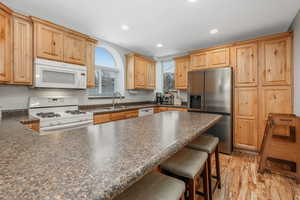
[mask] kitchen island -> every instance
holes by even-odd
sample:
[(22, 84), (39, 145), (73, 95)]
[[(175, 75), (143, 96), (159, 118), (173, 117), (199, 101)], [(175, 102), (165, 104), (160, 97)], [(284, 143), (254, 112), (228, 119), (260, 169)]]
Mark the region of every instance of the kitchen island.
[(111, 199), (123, 191), (169, 157), (182, 148), (188, 143), (220, 120), (220, 115), (172, 111), (138, 118), (123, 120), (100, 125), (65, 131), (59, 131), (43, 136), (37, 134), (21, 125), (16, 119), (4, 119), (0, 124), (0, 199), (20, 199), (24, 200), (39, 199), (43, 200), (64, 199), (89, 199), (93, 200)]

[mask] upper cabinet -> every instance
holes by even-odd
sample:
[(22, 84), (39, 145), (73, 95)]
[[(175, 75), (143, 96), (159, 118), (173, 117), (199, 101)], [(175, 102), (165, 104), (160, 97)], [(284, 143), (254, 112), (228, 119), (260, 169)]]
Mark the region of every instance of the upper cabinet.
[(187, 78), (188, 72), (190, 65), (190, 57), (188, 56), (184, 56), (182, 57), (178, 57), (174, 59), (176, 64), (175, 75), (175, 88), (179, 90), (186, 90), (187, 88)]
[(263, 86), (272, 85), (291, 85), (291, 76), (292, 44), (292, 40), (291, 36), (282, 38), (266, 40), (260, 42), (260, 59), (261, 79), (261, 83)]
[(62, 31), (53, 27), (39, 23), (38, 23), (36, 24), (35, 25), (35, 40), (36, 55), (37, 57), (47, 59), (61, 61), (63, 60), (63, 42), (64, 36)]
[(222, 49), (213, 50), (208, 53), (209, 59), (209, 67), (225, 67), (230, 65), (229, 48), (220, 48)]
[(65, 33), (64, 36), (64, 61), (70, 63), (76, 64), (83, 65), (85, 64), (86, 42), (84, 38), (69, 33)]
[(86, 58), (87, 76), (87, 86), (88, 88), (92, 88), (95, 87), (95, 43), (91, 41), (87, 41), (86, 44)]
[(146, 72), (147, 70), (147, 89), (155, 89), (156, 87), (156, 69), (155, 62), (148, 62), (147, 68)]
[(155, 89), (156, 86), (155, 81), (156, 81), (155, 76), (156, 76), (155, 63), (154, 61), (150, 59), (137, 54), (130, 54), (126, 56), (127, 63), (126, 66), (126, 89), (131, 89), (129, 90), (138, 89)]
[(9, 82), (11, 77), (11, 66), (12, 68), (11, 57), (12, 40), (11, 35), (11, 22), (12, 20), (11, 11), (7, 8), (4, 5), (0, 4), (0, 82), (3, 83)]
[(32, 83), (33, 61), (33, 46), (32, 25), (31, 21), (27, 18), (19, 15), (14, 15), (13, 20), (13, 76), (13, 83), (18, 84), (27, 85), (31, 85)]
[(190, 58), (191, 66), (191, 70), (195, 70), (208, 67), (208, 54), (205, 52), (201, 52), (203, 53), (196, 53), (191, 55)]
[(225, 47), (227, 48), (221, 48), (210, 50), (203, 50), (191, 52), (190, 57), (191, 66), (191, 70), (197, 70), (199, 69), (210, 68), (225, 67), (230, 65), (230, 52), (229, 48)]
[(253, 43), (236, 46), (232, 48), (232, 62), (235, 72), (235, 86), (239, 87), (246, 86), (257, 86), (258, 82), (258, 46), (257, 41)]
[(84, 34), (80, 33), (52, 23), (35, 17), (31, 17), (33, 21), (34, 25), (34, 43), (35, 57), (63, 62), (80, 65), (87, 66), (87, 64), (92, 65), (89, 63), (91, 58), (87, 58), (87, 55), (91, 49), (87, 50), (88, 47), (87, 42), (97, 43), (97, 41)]

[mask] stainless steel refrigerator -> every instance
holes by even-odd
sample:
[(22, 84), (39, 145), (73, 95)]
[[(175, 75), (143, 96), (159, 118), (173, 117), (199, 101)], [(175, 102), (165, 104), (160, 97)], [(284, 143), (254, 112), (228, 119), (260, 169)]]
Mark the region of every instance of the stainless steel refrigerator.
[(233, 145), (232, 120), (233, 114), (232, 113), (233, 107), (233, 75), (232, 70), (229, 66), (224, 68), (210, 69), (206, 70), (192, 71), (188, 73), (188, 103), (189, 111), (194, 112), (212, 113), (219, 114), (223, 115), (222, 120), (213, 127), (208, 130), (206, 134), (215, 136), (220, 138), (220, 152), (228, 154), (232, 153)]

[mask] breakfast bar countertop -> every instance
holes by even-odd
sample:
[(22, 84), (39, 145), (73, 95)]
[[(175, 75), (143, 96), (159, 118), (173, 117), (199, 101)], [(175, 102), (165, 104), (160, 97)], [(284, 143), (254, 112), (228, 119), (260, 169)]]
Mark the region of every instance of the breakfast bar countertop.
[(46, 200), (77, 199), (100, 200), (110, 199), (119, 194), (154, 168), (216, 123), (221, 119), (220, 115), (187, 112), (169, 111), (138, 118), (134, 118), (71, 130), (57, 131), (47, 135), (40, 135), (22, 125), (19, 120), (13, 118), (3, 119), (0, 123), (0, 199), (12, 200), (17, 199), (28, 200), (37, 199)]

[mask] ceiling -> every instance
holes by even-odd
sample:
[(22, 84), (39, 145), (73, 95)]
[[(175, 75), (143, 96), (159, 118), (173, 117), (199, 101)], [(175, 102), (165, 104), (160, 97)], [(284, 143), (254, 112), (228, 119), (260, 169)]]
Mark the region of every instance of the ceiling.
[[(74, 29), (96, 37), (100, 38), (145, 55), (160, 57), (218, 44), (239, 40), (246, 39), (267, 34), (286, 31), (300, 8), (300, 0), (198, 0), (193, 3), (183, 0), (89, 0), (52, 0), (48, 1), (34, 0), (2, 0), (0, 1), (13, 8), (31, 15), (37, 16)], [(219, 29), (219, 33), (212, 35), (208, 32), (215, 28)], [(122, 30), (121, 26), (125, 24), (131, 28), (127, 31)], [(160, 48), (155, 46), (161, 42), (164, 46)]]

